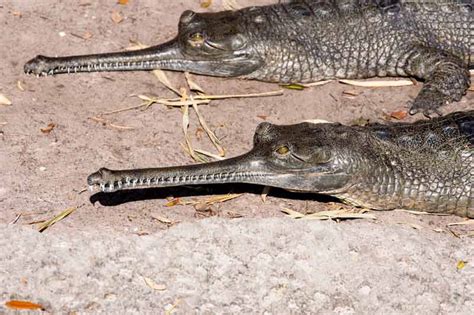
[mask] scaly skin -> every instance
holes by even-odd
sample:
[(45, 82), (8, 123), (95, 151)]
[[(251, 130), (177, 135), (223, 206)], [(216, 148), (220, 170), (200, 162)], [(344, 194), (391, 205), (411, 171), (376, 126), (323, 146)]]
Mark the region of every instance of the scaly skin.
[(367, 127), (353, 127), (337, 124), (317, 124), (305, 123), (283, 126), (262, 123), (256, 130), (253, 149), (244, 155), (222, 161), (193, 165), (173, 167), (124, 170), (111, 170), (103, 168), (88, 177), (88, 184), (93, 187), (97, 185), (106, 193), (129, 188), (158, 187), (213, 184), (248, 183), (277, 187), (293, 191), (318, 193), (331, 195), (353, 205), (379, 210), (402, 209), (451, 214), (474, 218), (474, 111), (455, 113), (439, 118), (411, 123), (400, 123), (389, 125), (371, 125)]
[(414, 101), (411, 113), (422, 111), (427, 114), (437, 111), (438, 107), (448, 102), (459, 101), (469, 86), (470, 80), (468, 69), (474, 65), (474, 46), (472, 42), (473, 18), (473, 4), (471, 0), (299, 0), (267, 6), (245, 8), (236, 12), (200, 13), (185, 11), (180, 18), (179, 32), (176, 38), (164, 44), (139, 51), (53, 58), (38, 56), (25, 64), (25, 72), (40, 75), (76, 72), (144, 70), (158, 69), (186, 71), (207, 75), (244, 78), (283, 83), (311, 82), (325, 79), (400, 76), (414, 77), (425, 81), (425, 85)]

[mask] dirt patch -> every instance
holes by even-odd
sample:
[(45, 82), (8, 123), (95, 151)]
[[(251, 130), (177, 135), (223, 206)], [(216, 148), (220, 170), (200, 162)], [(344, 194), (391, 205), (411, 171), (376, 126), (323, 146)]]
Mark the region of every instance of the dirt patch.
[[(110, 233), (124, 238), (155, 233), (181, 222), (204, 224), (195, 222), (211, 214), (230, 220), (235, 217), (256, 218), (282, 217), (281, 209), (286, 207), (305, 212), (331, 209), (342, 206), (327, 197), (292, 194), (273, 189), (264, 204), (261, 198), (262, 187), (244, 186), (150, 190), (117, 193), (112, 195), (92, 195), (86, 191), (86, 176), (103, 166), (115, 169), (188, 164), (193, 162), (182, 148), (181, 111), (157, 105), (145, 110), (128, 111), (107, 117), (109, 123), (127, 128), (118, 128), (90, 119), (101, 113), (139, 104), (140, 100), (129, 95), (138, 94), (172, 97), (172, 93), (161, 85), (153, 75), (147, 72), (81, 74), (39, 78), (23, 75), (23, 64), (37, 54), (52, 56), (124, 50), (132, 39), (150, 45), (173, 38), (180, 13), (185, 9), (204, 10), (219, 10), (221, 4), (216, 0), (209, 9), (201, 9), (197, 0), (156, 2), (151, 0), (131, 1), (125, 6), (103, 1), (20, 1), (0, 3), (0, 19), (2, 24), (0, 56), (0, 92), (13, 102), (11, 106), (0, 106), (0, 171), (3, 179), (0, 186), (1, 224), (16, 221), (16, 225), (26, 225), (47, 219), (72, 206), (78, 209), (66, 219), (46, 231), (48, 235), (61, 238), (84, 231), (99, 231), (97, 237)], [(334, 82), (323, 86), (299, 91), (287, 90), (283, 96), (254, 99), (235, 99), (215, 102), (199, 108), (227, 150), (229, 156), (238, 155), (250, 149), (254, 130), (259, 123), (265, 120), (273, 123), (288, 124), (315, 118), (344, 123), (349, 123), (360, 117), (374, 121), (382, 121), (387, 113), (408, 109), (407, 103), (418, 93), (420, 86), (371, 89), (352, 87)], [(376, 213), (378, 237), (384, 239), (383, 226), (402, 224), (422, 228), (411, 233), (426, 241), (426, 246), (433, 246), (433, 230), (444, 231), (436, 239), (443, 238), (452, 246), (460, 248), (466, 244), (452, 235), (446, 227), (446, 223), (463, 220), (455, 217), (416, 216), (398, 212)], [(193, 80), (211, 94), (236, 94), (262, 92), (279, 89), (278, 85), (252, 81), (193, 76)], [(213, 206), (212, 212), (199, 213), (192, 205), (168, 207), (166, 197), (203, 198), (211, 193), (245, 193), (242, 197)], [(196, 117), (192, 115), (190, 133), (196, 146), (211, 151), (213, 147), (199, 129)], [(443, 113), (473, 108), (474, 97), (471, 92), (461, 102), (444, 107)], [(185, 86), (184, 75), (170, 72), (169, 77), (176, 86)], [(371, 229), (372, 225), (353, 222), (340, 225), (349, 229)], [(474, 262), (472, 248), (464, 257)], [(9, 229), (12, 242), (19, 230)], [(391, 251), (406, 245), (390, 243)], [(464, 234), (468, 227), (453, 231)], [(406, 118), (410, 121), (423, 117), (417, 116)], [(243, 5), (258, 2), (238, 1)], [(222, 219), (218, 224), (225, 225), (227, 221)], [(123, 18), (118, 24), (117, 13)]]

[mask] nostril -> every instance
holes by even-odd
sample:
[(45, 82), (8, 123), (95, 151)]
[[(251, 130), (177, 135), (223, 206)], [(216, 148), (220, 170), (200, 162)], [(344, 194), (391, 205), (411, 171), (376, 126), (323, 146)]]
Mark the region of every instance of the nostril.
[(101, 168), (96, 172), (88, 176), (87, 181), (88, 185), (90, 186), (94, 185), (98, 185), (102, 184), (107, 181), (107, 177), (111, 175), (111, 171), (109, 169), (105, 168)]
[(193, 19), (195, 17), (196, 13), (190, 10), (187, 10), (183, 12), (180, 18), (180, 23), (186, 24), (190, 23)]
[(274, 132), (275, 125), (272, 124), (267, 122), (261, 122), (257, 127), (254, 137), (254, 144), (257, 144), (263, 142), (267, 142), (273, 139), (274, 137), (273, 130)]
[(36, 74), (40, 74), (47, 71), (49, 68), (49, 63), (51, 62), (51, 58), (41, 55), (39, 55), (34, 58), (28, 61), (24, 66), (24, 72), (28, 74), (32, 73)]

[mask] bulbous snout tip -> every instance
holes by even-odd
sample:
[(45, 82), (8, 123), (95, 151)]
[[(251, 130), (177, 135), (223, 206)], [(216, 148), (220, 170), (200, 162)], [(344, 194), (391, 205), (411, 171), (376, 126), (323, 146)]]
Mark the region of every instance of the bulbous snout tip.
[(23, 69), (26, 74), (44, 75), (48, 75), (49, 72), (51, 68), (50, 66), (51, 60), (52, 58), (45, 56), (41, 55), (37, 55), (36, 57), (30, 60), (26, 63), (25, 64)]
[(99, 186), (105, 183), (106, 181), (105, 179), (106, 177), (111, 175), (112, 171), (106, 168), (102, 168), (97, 171), (98, 172), (93, 173), (87, 177), (87, 184), (90, 186), (94, 186), (99, 185)]

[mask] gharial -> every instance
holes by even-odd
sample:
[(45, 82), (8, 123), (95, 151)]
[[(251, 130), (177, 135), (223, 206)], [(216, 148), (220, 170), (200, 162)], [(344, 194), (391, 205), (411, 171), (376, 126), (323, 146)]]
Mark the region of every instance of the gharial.
[(470, 84), (469, 69), (474, 67), (474, 25), (472, 0), (296, 0), (267, 6), (244, 8), (240, 10), (211, 13), (197, 13), (186, 10), (180, 17), (178, 34), (174, 39), (160, 45), (136, 51), (52, 58), (39, 55), (24, 65), (25, 73), (45, 75), (74, 72), (115, 71), (161, 69), (183, 71), (213, 76), (236, 77), (283, 83), (301, 83), (326, 79), (408, 76), (423, 80), (424, 86), (413, 102), (410, 113), (423, 112), (428, 115), (446, 103), (460, 100)]
[(377, 210), (403, 209), (450, 214), (474, 218), (474, 110), (465, 112), (458, 112), (430, 120), (418, 121), (414, 123), (397, 123), (389, 125), (375, 124), (364, 127), (327, 123), (318, 124), (306, 123), (279, 126), (264, 122), (259, 125), (254, 136), (254, 148), (246, 154), (225, 160), (201, 164), (173, 167), (121, 170), (111, 170), (103, 168), (88, 177), (87, 182), (93, 188), (98, 185), (104, 193), (130, 188), (158, 187), (213, 184), (244, 183), (266, 185), (294, 191), (332, 195), (350, 204)]

